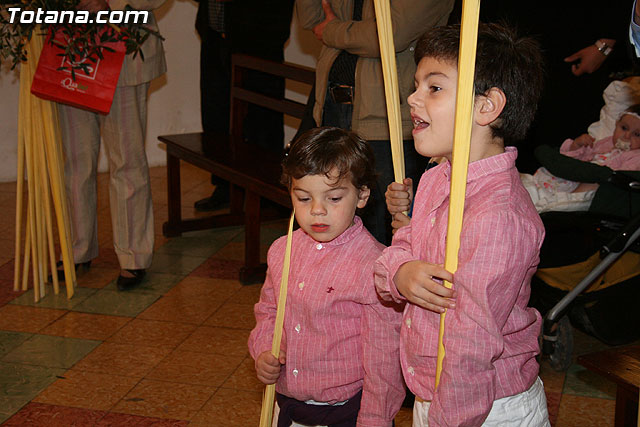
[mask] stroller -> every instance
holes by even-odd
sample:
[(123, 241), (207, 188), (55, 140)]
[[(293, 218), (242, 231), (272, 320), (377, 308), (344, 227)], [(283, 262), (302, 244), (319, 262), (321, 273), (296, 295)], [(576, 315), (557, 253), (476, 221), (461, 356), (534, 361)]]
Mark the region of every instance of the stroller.
[(621, 345), (640, 338), (640, 243), (640, 171), (614, 171), (607, 167), (584, 162), (561, 155), (557, 150), (547, 146), (541, 146), (536, 151), (536, 158), (553, 174), (573, 181), (598, 183), (599, 187), (587, 212), (548, 212), (541, 214), (546, 231), (545, 241), (542, 247), (538, 271), (532, 280), (532, 291), (530, 305), (538, 309), (544, 316), (542, 339), (542, 355), (549, 357), (552, 368), (559, 371), (567, 370), (572, 361), (573, 341), (571, 325), (609, 345)]

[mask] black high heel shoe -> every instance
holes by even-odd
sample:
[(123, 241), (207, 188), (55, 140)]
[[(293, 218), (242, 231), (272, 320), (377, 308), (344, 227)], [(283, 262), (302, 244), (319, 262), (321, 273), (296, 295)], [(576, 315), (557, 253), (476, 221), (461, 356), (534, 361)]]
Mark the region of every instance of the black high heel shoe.
[[(65, 282), (65, 275), (63, 267), (63, 261), (58, 261), (56, 265), (56, 273), (58, 277), (58, 282)], [(84, 270), (88, 270), (91, 264), (91, 260), (81, 263), (75, 263), (75, 270), (77, 273), (79, 269)], [(48, 277), (48, 282), (52, 283), (53, 279), (50, 274)]]
[(128, 277), (120, 275), (117, 280), (117, 286), (118, 290), (123, 291), (129, 290), (139, 285), (143, 280), (146, 274), (146, 269), (124, 269), (133, 275), (133, 277)]

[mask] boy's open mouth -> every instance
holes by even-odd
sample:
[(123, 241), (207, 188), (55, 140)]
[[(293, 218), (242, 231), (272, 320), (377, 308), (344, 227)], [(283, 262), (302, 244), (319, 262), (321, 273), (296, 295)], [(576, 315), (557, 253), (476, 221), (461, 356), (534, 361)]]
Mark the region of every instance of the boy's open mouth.
[(416, 116), (412, 116), (412, 120), (414, 129), (420, 129), (425, 128), (429, 126), (429, 123), (426, 122), (420, 118)]
[(322, 232), (326, 231), (329, 227), (329, 225), (325, 224), (312, 224), (311, 227), (314, 232)]

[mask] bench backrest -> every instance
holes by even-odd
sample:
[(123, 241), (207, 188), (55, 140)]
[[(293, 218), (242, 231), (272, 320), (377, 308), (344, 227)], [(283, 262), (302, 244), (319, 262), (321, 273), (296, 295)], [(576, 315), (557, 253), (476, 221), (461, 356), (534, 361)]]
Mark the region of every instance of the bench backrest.
[(315, 70), (296, 64), (275, 62), (242, 54), (233, 54), (232, 59), (232, 70), (230, 127), (232, 135), (232, 144), (237, 149), (241, 145), (245, 144), (242, 137), (242, 123), (247, 112), (248, 105), (253, 104), (297, 118), (303, 118), (306, 105), (287, 97), (286, 92), (284, 98), (275, 98), (250, 89), (246, 87), (247, 74), (252, 71), (259, 71), (294, 81), (312, 85), (315, 81)]

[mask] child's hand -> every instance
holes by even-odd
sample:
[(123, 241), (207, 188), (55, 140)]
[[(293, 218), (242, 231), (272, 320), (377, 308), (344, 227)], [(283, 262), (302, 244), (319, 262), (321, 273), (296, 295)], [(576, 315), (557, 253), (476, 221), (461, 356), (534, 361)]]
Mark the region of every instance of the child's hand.
[(286, 357), (285, 353), (282, 349), (280, 352), (280, 356), (277, 360), (271, 353), (271, 351), (266, 351), (260, 354), (255, 362), (255, 367), (258, 379), (265, 384), (274, 384), (280, 376), (281, 366), (286, 363)]
[(575, 138), (570, 148), (571, 150), (575, 150), (582, 147), (588, 146), (592, 146), (594, 141), (595, 141), (595, 138), (590, 135), (586, 133)]
[(411, 220), (408, 216), (401, 212), (394, 214), (392, 220), (392, 233), (395, 233), (400, 228), (409, 225)]
[(389, 184), (385, 193), (385, 197), (388, 210), (393, 216), (397, 213), (407, 212), (410, 208), (413, 197), (413, 191), (412, 180), (409, 178), (405, 178), (402, 183), (393, 182)]
[(456, 297), (456, 292), (435, 281), (434, 278), (446, 280), (453, 284), (453, 275), (441, 266), (421, 261), (411, 261), (402, 265), (395, 274), (394, 281), (398, 290), (407, 300), (428, 310), (440, 313), (444, 312), (446, 308), (455, 308), (455, 301), (450, 300)]

